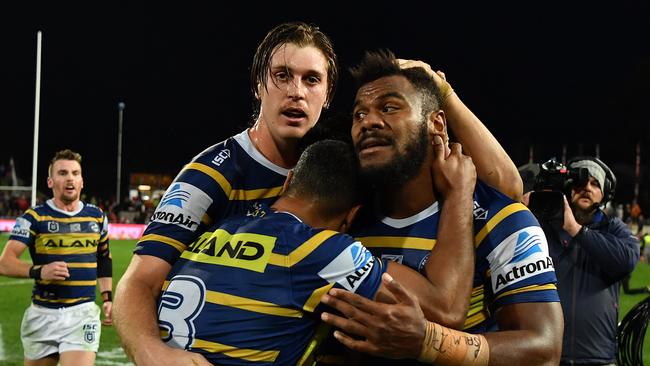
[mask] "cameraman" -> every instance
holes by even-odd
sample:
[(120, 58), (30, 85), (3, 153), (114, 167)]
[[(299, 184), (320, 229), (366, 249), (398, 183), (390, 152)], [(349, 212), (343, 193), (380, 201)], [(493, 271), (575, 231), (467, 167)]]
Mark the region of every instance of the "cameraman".
[[(598, 159), (591, 157), (579, 157), (569, 162), (568, 171), (587, 170), (589, 174), (583, 174), (584, 178), (570, 181), (570, 204), (565, 195), (563, 222), (560, 226), (540, 219), (540, 223), (547, 237), (550, 254), (553, 259), (558, 282), (558, 288), (565, 319), (562, 356), (560, 365), (615, 365), (617, 350), (617, 325), (619, 294), (621, 281), (632, 272), (639, 258), (639, 244), (636, 238), (620, 219), (606, 216), (602, 209), (607, 201), (612, 199), (617, 181), (610, 169)], [(524, 196), (524, 203), (528, 206), (529, 193)]]

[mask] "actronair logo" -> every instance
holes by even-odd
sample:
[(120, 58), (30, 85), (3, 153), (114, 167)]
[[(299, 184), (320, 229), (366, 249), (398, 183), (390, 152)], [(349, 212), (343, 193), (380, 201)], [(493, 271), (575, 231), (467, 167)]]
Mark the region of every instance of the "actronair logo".
[(15, 225), (12, 230), (11, 235), (13, 236), (17, 236), (27, 238), (29, 238), (30, 234), (31, 222), (23, 218), (20, 217), (16, 219)]
[(364, 247), (360, 245), (353, 245), (351, 248), (351, 252), (354, 265), (355, 263), (355, 269), (359, 269), (366, 265), (373, 255)]
[(534, 254), (542, 251), (540, 247), (541, 239), (540, 235), (536, 234), (531, 234), (526, 231), (519, 233), (515, 246), (515, 250), (511, 262), (518, 262)]
[(520, 230), (514, 233), (500, 243), (487, 258), (490, 262), (491, 269), (493, 267), (492, 278), (492, 284), (495, 293), (509, 286), (524, 280), (529, 279), (544, 273), (554, 271), (553, 263), (548, 253), (548, 248), (545, 236), (540, 228), (536, 226), (532, 226)]
[(161, 223), (175, 225), (192, 231), (196, 230), (201, 220), (213, 201), (211, 197), (199, 188), (191, 184), (183, 182), (176, 182), (166, 192), (151, 218), (151, 221)]
[(516, 282), (521, 279), (545, 272), (550, 269), (553, 269), (553, 264), (551, 258), (547, 257), (546, 259), (541, 259), (535, 262), (520, 266), (513, 266), (509, 271), (504, 274), (497, 274), (496, 283), (495, 289), (497, 290), (510, 284)]
[(180, 182), (172, 186), (171, 190), (168, 191), (160, 202), (159, 207), (163, 207), (169, 205), (177, 206), (178, 207), (183, 208), (183, 204), (188, 201), (190, 197), (190, 193), (187, 191), (182, 189)]
[(360, 284), (356, 282), (361, 282), (367, 275), (373, 267), (375, 262), (373, 257), (371, 256), (368, 261), (358, 268), (352, 273), (348, 274), (345, 279), (350, 290), (354, 289)]
[(330, 283), (338, 283), (343, 287), (350, 291), (355, 292), (359, 286), (372, 270), (375, 263), (375, 259), (369, 251), (359, 242), (354, 242), (346, 248), (324, 268), (318, 273), (320, 277), (326, 280)]

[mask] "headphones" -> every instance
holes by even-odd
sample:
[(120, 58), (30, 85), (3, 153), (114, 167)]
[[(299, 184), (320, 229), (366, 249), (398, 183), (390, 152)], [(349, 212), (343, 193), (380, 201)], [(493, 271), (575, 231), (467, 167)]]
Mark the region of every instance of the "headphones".
[(594, 157), (588, 156), (578, 156), (573, 158), (567, 163), (567, 167), (571, 170), (571, 165), (577, 161), (586, 160), (594, 162), (604, 170), (605, 174), (605, 182), (602, 182), (602, 186), (601, 189), (603, 193), (603, 199), (600, 205), (605, 205), (609, 201), (613, 199), (615, 192), (617, 181), (615, 176), (611, 169), (603, 162), (599, 159)]

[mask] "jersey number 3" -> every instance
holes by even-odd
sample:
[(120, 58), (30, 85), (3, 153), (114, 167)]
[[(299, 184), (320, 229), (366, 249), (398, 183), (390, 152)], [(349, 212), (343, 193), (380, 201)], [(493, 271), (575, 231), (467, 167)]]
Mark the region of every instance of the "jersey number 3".
[(199, 278), (192, 276), (179, 275), (172, 278), (167, 288), (162, 294), (158, 311), (158, 321), (162, 340), (172, 347), (179, 348), (187, 350), (191, 347), (195, 337), (195, 330), (194, 321), (201, 311), (203, 307), (206, 294), (206, 288), (204, 282)]

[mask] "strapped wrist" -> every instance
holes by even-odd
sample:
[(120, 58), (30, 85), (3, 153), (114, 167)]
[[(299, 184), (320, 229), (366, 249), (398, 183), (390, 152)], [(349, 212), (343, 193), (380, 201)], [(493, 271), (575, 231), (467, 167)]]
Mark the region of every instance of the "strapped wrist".
[(103, 302), (112, 302), (112, 291), (108, 290), (106, 291), (101, 292)]
[[(458, 365), (465, 366), (487, 366), (489, 359), (489, 346), (485, 337), (479, 334), (471, 334), (447, 328), (435, 323), (427, 321), (425, 332), (425, 338), (421, 347), (421, 352), (418, 358), (420, 362), (431, 364), (435, 363), (442, 366)], [(465, 338), (459, 342), (451, 340), (458, 339)]]
[(443, 104), (447, 97), (448, 97), (454, 93), (454, 91), (450, 84), (445, 80), (443, 80), (441, 84), (439, 86), (440, 94), (442, 98)]
[(42, 265), (32, 265), (29, 270), (29, 277), (34, 279), (36, 280), (40, 280), (42, 279), (41, 275), (42, 269)]

